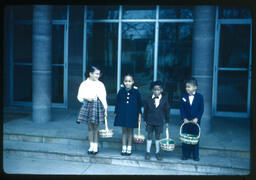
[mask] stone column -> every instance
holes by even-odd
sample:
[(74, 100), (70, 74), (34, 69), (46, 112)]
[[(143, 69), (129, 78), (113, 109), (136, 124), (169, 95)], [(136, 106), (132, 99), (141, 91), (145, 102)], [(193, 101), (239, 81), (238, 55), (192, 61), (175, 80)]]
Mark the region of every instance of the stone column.
[(204, 113), (201, 122), (202, 131), (209, 132), (211, 128), (212, 108), (212, 93), (213, 73), (214, 51), (215, 25), (216, 6), (195, 6), (193, 10), (194, 14), (193, 34), (192, 39), (193, 39), (192, 48), (192, 76), (198, 80), (198, 90), (204, 97)]
[(52, 7), (47, 5), (35, 5), (33, 11), (33, 21), (32, 44), (32, 87), (33, 91), (32, 98), (33, 105), (32, 110), (32, 118), (34, 122), (39, 123), (43, 123), (47, 122), (51, 120), (51, 81), (52, 63), (51, 59), (52, 33)]

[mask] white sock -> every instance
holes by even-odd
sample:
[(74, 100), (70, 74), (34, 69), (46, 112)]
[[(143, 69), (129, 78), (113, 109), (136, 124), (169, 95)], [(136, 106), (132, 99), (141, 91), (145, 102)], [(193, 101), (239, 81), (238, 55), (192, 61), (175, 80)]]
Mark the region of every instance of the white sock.
[(93, 147), (93, 151), (96, 152), (98, 151), (98, 143), (92, 143), (94, 144)]
[(156, 140), (155, 143), (156, 153), (159, 153), (160, 149), (160, 140)]
[(128, 146), (124, 145), (122, 147), (122, 151), (124, 154), (127, 150), (127, 147)]
[(132, 146), (127, 146), (127, 152), (131, 152)]
[(150, 153), (151, 146), (152, 142), (152, 140), (147, 140), (147, 152)]
[(95, 143), (90, 143), (90, 147), (89, 147), (88, 151), (92, 151), (93, 149), (93, 144)]

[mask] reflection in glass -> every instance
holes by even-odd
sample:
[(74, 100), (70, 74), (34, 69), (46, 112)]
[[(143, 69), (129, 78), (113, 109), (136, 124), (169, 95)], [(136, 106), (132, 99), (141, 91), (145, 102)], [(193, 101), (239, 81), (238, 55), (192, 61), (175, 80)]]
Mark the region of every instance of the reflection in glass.
[(33, 6), (31, 5), (16, 5), (11, 7), (13, 7), (13, 14), (14, 20), (32, 20), (33, 12)]
[(87, 9), (87, 19), (118, 19), (119, 13), (119, 6), (88, 6)]
[(251, 10), (250, 8), (240, 7), (229, 7), (231, 6), (226, 7), (222, 6), (221, 8), (220, 6), (219, 13), (219, 18), (222, 19), (226, 19), (231, 18), (229, 19), (236, 18), (250, 18), (252, 17)]
[(247, 100), (248, 80), (248, 71), (219, 71), (218, 78), (217, 102), (217, 111), (240, 112), (247, 112)]
[(88, 23), (87, 26), (87, 66), (92, 64), (97, 66), (101, 69), (102, 75), (100, 79), (105, 85), (107, 93), (107, 101), (110, 106), (115, 104), (116, 97), (117, 73), (117, 48), (118, 36), (117, 38), (118, 32), (118, 23)]
[(190, 19), (194, 18), (192, 16), (192, 7), (180, 6), (160, 6), (159, 18), (162, 19)]
[(235, 67), (239, 68), (248, 67), (249, 58), (250, 46), (250, 25), (221, 25), (220, 50), (219, 67)]
[(13, 54), (14, 62), (23, 63), (32, 63), (32, 25), (18, 24), (17, 23), (14, 27), (13, 38)]
[(52, 18), (55, 19), (60, 19), (65, 20), (67, 17), (67, 7), (63, 5), (54, 5), (53, 7), (52, 14)]
[(53, 66), (52, 69), (52, 102), (55, 103), (64, 103), (64, 94), (63, 90), (64, 82), (63, 83), (64, 79), (64, 75), (63, 66), (57, 67)]
[(20, 66), (16, 65), (14, 66), (13, 89), (13, 93), (14, 101), (26, 101), (31, 102), (32, 100), (32, 66)]
[(156, 6), (124, 6), (123, 9), (123, 18), (126, 19), (155, 19), (156, 17)]
[(164, 81), (165, 88), (169, 96), (169, 100), (171, 104), (172, 108), (179, 108), (179, 100), (181, 95), (184, 91), (184, 80), (188, 78), (191, 74), (191, 62), (192, 56), (191, 58), (192, 50), (192, 24), (180, 24), (160, 23), (159, 36), (158, 62), (158, 80)]
[(64, 25), (53, 25), (52, 28), (52, 64), (63, 64), (64, 62)]
[(124, 75), (129, 74), (134, 75), (135, 85), (138, 86), (144, 101), (151, 93), (148, 86), (153, 79), (153, 75), (154, 43), (154, 35), (155, 23), (122, 23), (122, 53), (121, 78), (123, 79)]

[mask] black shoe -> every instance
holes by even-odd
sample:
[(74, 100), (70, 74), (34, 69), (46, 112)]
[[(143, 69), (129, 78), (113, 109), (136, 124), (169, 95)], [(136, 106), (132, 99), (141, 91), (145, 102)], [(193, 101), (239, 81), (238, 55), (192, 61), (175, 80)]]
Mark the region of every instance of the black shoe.
[(127, 151), (126, 154), (128, 156), (129, 156), (133, 153), (131, 151)]
[(94, 152), (96, 151), (93, 151), (92, 154), (95, 155), (99, 152), (98, 151)]
[(93, 154), (91, 153), (93, 152), (88, 150), (88, 154)]
[(126, 152), (121, 152), (121, 155), (124, 156), (126, 155)]
[(198, 158), (193, 158), (194, 161), (200, 161), (200, 160), (199, 156)]
[(162, 160), (162, 158), (160, 154), (161, 153), (156, 153), (156, 159), (158, 160)]
[(182, 156), (181, 160), (188, 160), (188, 158), (183, 156)]
[(150, 160), (150, 153), (146, 153), (145, 156), (145, 160)]

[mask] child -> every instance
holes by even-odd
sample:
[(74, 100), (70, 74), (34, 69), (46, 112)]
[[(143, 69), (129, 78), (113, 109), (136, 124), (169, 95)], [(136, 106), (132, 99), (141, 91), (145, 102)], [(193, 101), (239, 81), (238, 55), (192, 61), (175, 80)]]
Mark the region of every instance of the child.
[(107, 116), (107, 109), (106, 92), (104, 84), (100, 81), (98, 80), (100, 76), (100, 69), (94, 66), (89, 66), (88, 73), (89, 76), (86, 80), (81, 83), (79, 88), (77, 97), (79, 101), (83, 104), (81, 108), (77, 122), (78, 124), (82, 121), (86, 122), (88, 124), (89, 138), (90, 145), (88, 150), (88, 154), (97, 154), (98, 150), (98, 131), (99, 123), (103, 124), (104, 120), (104, 116)]
[[(200, 93), (196, 92), (198, 86), (197, 81), (195, 78), (190, 78), (190, 79), (186, 81), (186, 93), (184, 93), (181, 97), (180, 108), (180, 112), (181, 118), (184, 122), (193, 121), (194, 123), (198, 123), (200, 126), (200, 122), (204, 109), (204, 102), (203, 97)], [(182, 160), (186, 160), (190, 157), (191, 153), (192, 151), (193, 153), (193, 158), (195, 161), (199, 161), (199, 143), (195, 145), (190, 145), (183, 143), (182, 144), (182, 151), (183, 157), (182, 155)], [(192, 124), (187, 124), (187, 127), (185, 124), (183, 127), (183, 131), (189, 133), (193, 134), (197, 134), (198, 130), (196, 126)]]
[(138, 90), (134, 85), (134, 80), (132, 76), (130, 75), (126, 75), (123, 82), (124, 86), (122, 86), (117, 95), (117, 100), (115, 108), (115, 117), (114, 126), (121, 126), (122, 128), (122, 148), (121, 155), (130, 155), (132, 154), (131, 150), (132, 148), (133, 132), (133, 128), (137, 128), (138, 126), (138, 119), (141, 120), (141, 111), (142, 105), (141, 96)]
[(153, 132), (155, 132), (155, 138), (156, 156), (157, 160), (161, 160), (162, 158), (160, 154), (160, 134), (161, 134), (163, 130), (164, 120), (165, 118), (166, 127), (168, 127), (169, 120), (170, 114), (169, 115), (170, 109), (170, 107), (167, 96), (163, 96), (163, 87), (161, 81), (155, 81), (151, 83), (150, 89), (152, 90), (153, 94), (153, 95), (148, 98), (145, 103), (144, 110), (144, 122), (146, 126), (146, 130), (148, 133), (147, 147), (147, 151), (145, 157), (146, 161), (150, 159), (150, 152), (152, 141)]

